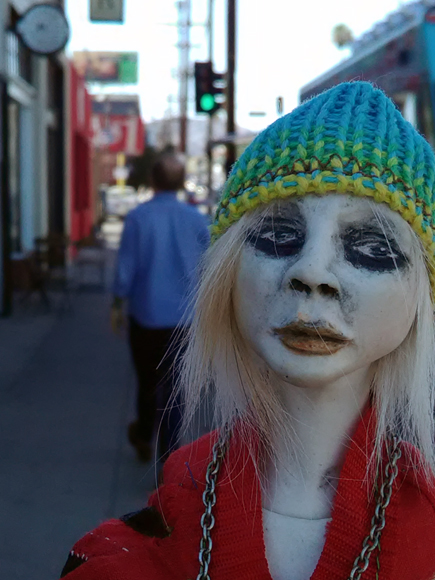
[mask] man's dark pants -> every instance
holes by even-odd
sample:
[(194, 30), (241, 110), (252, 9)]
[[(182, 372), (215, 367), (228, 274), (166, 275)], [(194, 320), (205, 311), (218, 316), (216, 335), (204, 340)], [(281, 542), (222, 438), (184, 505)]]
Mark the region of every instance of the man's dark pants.
[(177, 368), (173, 363), (180, 344), (180, 329), (176, 331), (177, 341), (174, 342), (174, 328), (146, 328), (138, 323), (130, 316), (129, 333), (129, 342), (138, 383), (137, 406), (137, 435), (141, 441), (151, 445), (155, 428), (159, 426), (159, 454), (163, 455), (177, 443), (181, 414), (178, 399), (172, 402), (171, 409), (165, 410), (173, 391), (173, 387), (177, 378)]

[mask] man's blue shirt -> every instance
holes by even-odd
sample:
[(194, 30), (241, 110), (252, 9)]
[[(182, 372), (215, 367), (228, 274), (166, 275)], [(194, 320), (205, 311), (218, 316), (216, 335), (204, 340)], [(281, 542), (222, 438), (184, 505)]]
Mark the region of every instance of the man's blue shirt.
[(171, 328), (181, 322), (185, 324), (190, 322), (192, 312), (189, 304), (192, 290), (196, 287), (198, 266), (201, 256), (208, 246), (210, 240), (206, 217), (198, 212), (196, 208), (179, 202), (173, 192), (157, 193), (152, 200), (139, 206), (128, 214), (126, 218), (119, 251), (113, 290), (114, 295), (128, 299), (129, 314), (141, 325), (150, 328)]

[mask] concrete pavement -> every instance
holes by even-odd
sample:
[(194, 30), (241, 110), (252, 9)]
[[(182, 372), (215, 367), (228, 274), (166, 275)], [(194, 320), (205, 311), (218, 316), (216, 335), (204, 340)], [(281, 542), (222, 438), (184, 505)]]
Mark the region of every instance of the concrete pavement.
[(69, 550), (76, 539), (105, 519), (118, 516), (142, 507), (155, 483), (155, 470), (152, 464), (140, 464), (126, 440), (126, 426), (134, 414), (135, 385), (126, 341), (112, 336), (109, 326), (109, 292), (82, 291), (73, 296), (73, 310), (66, 313), (24, 313), (0, 321), (0, 511), (1, 515), (0, 550), (0, 578), (7, 580), (49, 580), (58, 578)]

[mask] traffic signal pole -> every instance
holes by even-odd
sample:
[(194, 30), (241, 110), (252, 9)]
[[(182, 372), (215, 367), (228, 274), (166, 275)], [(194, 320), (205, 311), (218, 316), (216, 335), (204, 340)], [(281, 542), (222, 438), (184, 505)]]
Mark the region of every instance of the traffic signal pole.
[[(207, 175), (208, 201), (209, 202), (208, 209), (210, 215), (212, 212), (212, 206), (214, 202), (214, 196), (212, 174), (212, 164), (213, 160), (212, 153), (213, 153), (211, 144), (213, 136), (213, 115), (209, 115), (208, 124), (207, 149), (207, 160), (208, 158)], [(208, 0), (208, 58), (213, 64), (213, 42), (214, 38), (213, 33), (213, 0)]]
[[(228, 0), (227, 29), (228, 38), (227, 43), (227, 48), (228, 52), (226, 101), (227, 111), (227, 132), (229, 138), (235, 135), (235, 72), (236, 50), (236, 0)], [(228, 174), (236, 159), (236, 147), (234, 142), (228, 142), (227, 149), (226, 172)]]

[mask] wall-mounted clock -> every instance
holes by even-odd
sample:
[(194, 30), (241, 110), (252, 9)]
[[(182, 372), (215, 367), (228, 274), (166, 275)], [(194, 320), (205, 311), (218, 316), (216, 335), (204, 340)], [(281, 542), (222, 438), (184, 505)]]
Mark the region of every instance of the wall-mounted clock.
[(51, 4), (38, 4), (33, 6), (29, 9), (21, 16), (16, 25), (16, 31), (22, 41), (29, 50), (41, 55), (49, 55), (58, 52), (64, 48), (69, 38), (70, 32), (68, 22), (61, 7)]

